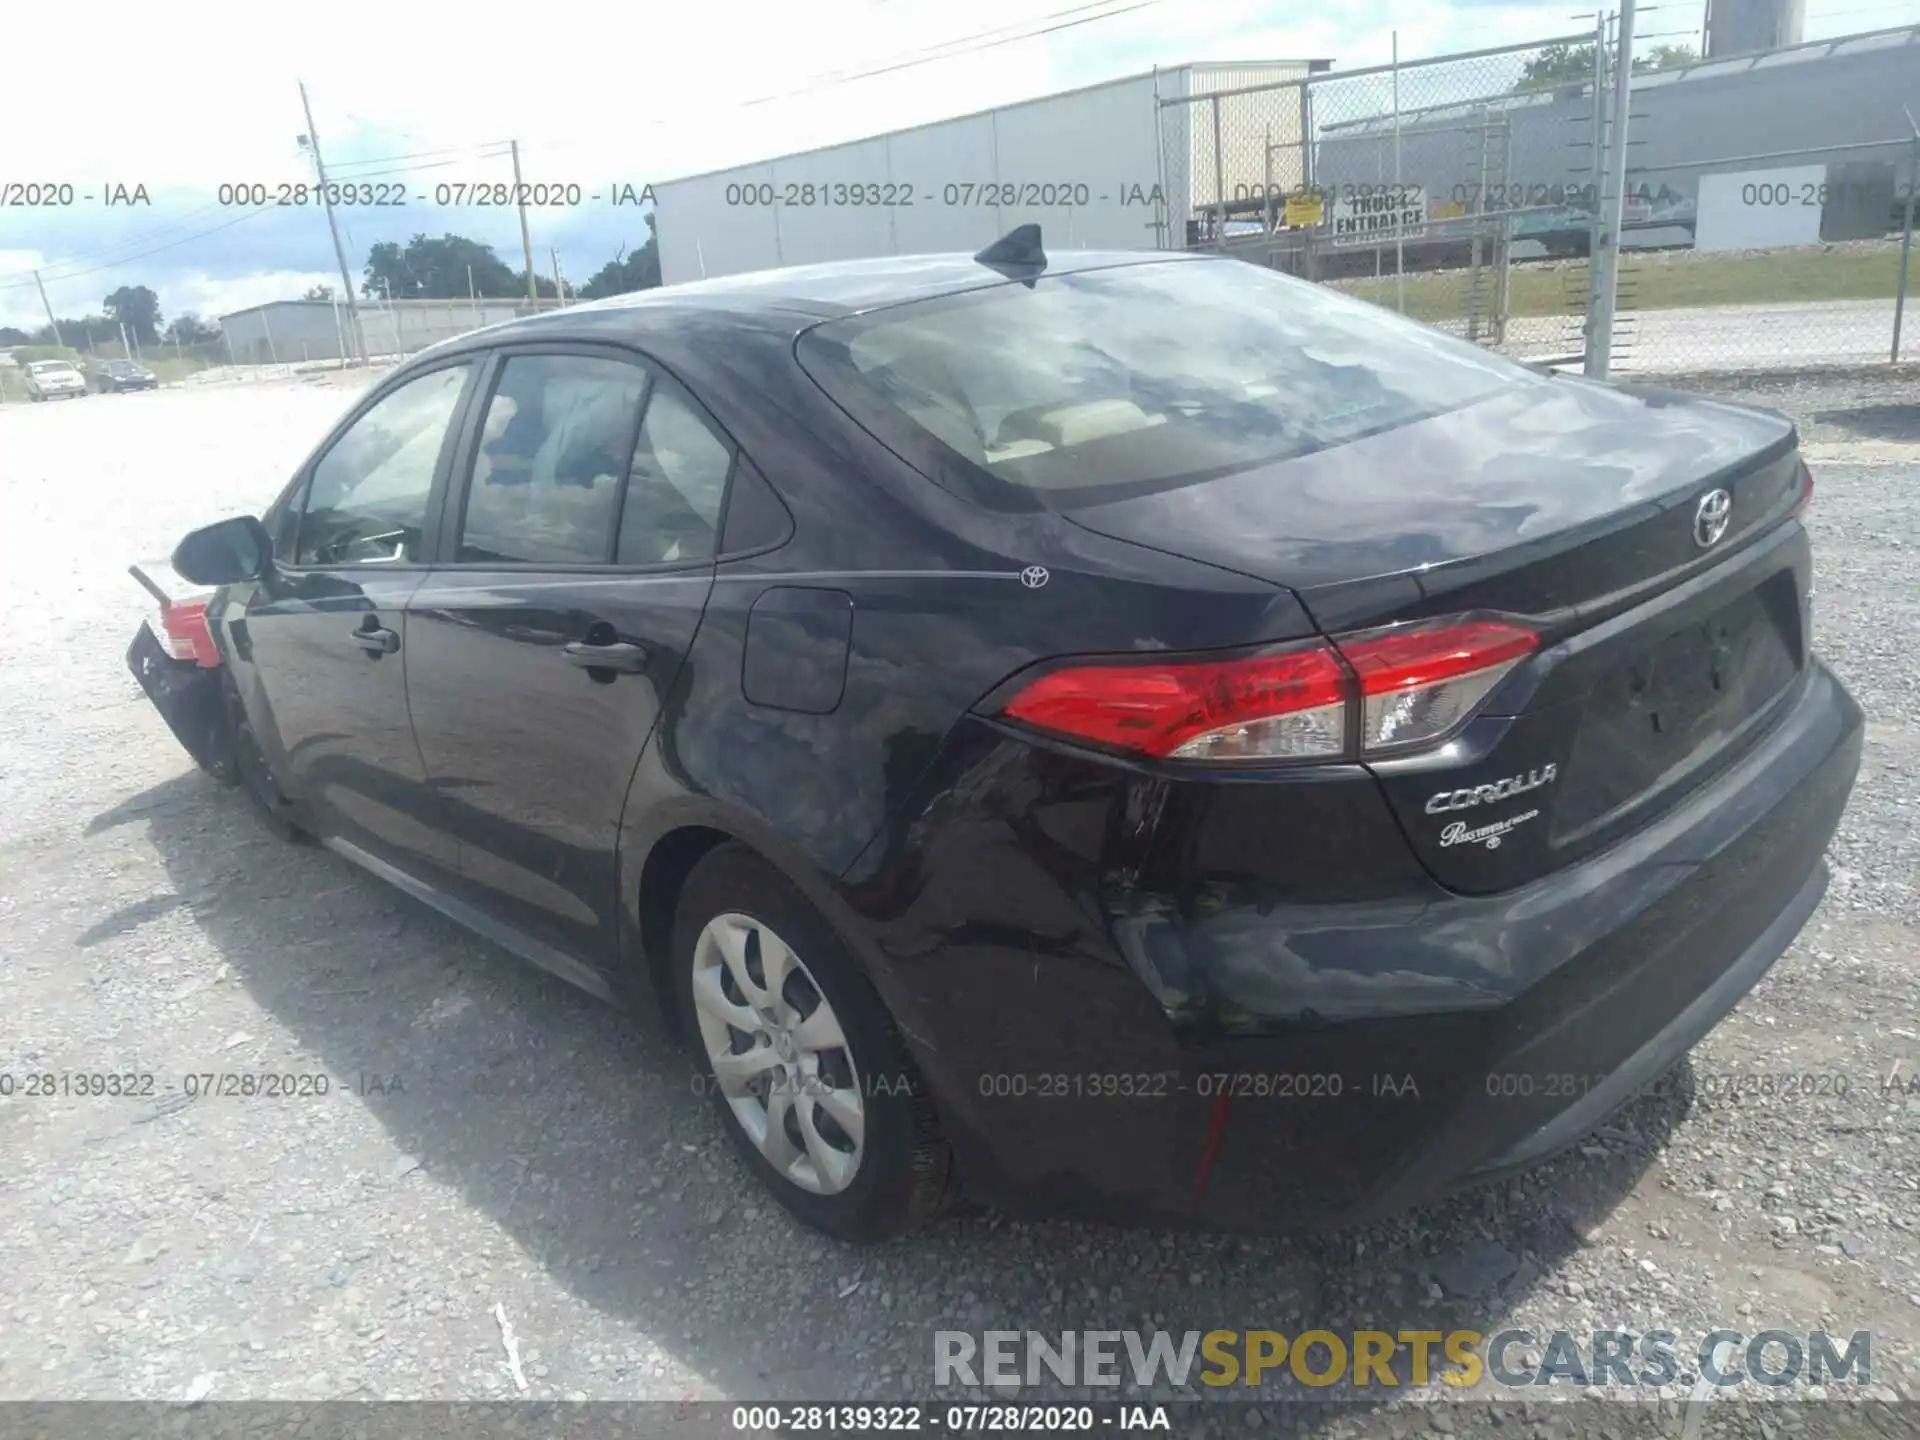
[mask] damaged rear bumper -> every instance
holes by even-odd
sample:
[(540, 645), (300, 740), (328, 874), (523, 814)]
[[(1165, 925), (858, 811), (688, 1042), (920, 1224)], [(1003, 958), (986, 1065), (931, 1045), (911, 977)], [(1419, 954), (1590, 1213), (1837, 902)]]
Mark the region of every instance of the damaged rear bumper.
[(149, 625), (142, 623), (125, 656), (130, 671), (184, 749), (201, 767), (227, 785), (237, 781), (233, 734), (225, 700), (222, 669), (203, 667), (190, 660), (178, 660), (169, 655)]

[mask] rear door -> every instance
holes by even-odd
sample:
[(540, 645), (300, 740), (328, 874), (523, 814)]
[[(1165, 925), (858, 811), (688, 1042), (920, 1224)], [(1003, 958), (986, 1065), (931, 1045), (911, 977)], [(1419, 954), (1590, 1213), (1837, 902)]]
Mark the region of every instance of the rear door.
[(456, 852), (441, 823), (408, 716), (406, 602), (425, 576), (427, 544), (450, 467), (461, 407), (479, 367), (466, 359), (414, 374), (373, 397), (315, 458), (275, 517), (276, 561), (228, 624), (249, 716), (285, 791), (305, 801), (317, 826), (413, 873), (452, 872)]
[(440, 562), (409, 606), (409, 684), (414, 721), (433, 787), (459, 839), (462, 887), (476, 903), (515, 927), (590, 963), (606, 965), (615, 953), (617, 832), (628, 783), (691, 645), (713, 582), (716, 535), (734, 451), (685, 390), (623, 349), (546, 344), (507, 348), (493, 359), (463, 442), (459, 476), (442, 528)]

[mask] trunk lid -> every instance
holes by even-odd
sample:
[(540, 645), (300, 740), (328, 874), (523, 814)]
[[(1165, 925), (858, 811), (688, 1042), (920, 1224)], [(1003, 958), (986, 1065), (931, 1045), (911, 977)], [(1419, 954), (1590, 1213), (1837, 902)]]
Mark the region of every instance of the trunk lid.
[[(1782, 416), (1666, 392), (1617, 388), (1559, 376), (1504, 391), (1483, 402), (1306, 456), (1200, 483), (1066, 511), (1076, 523), (1109, 536), (1225, 566), (1294, 589), (1329, 632), (1461, 609), (1493, 597), (1502, 609), (1541, 614), (1598, 601), (1709, 564), (1774, 518), (1794, 482), (1791, 465), (1771, 466), (1795, 446), (1794, 428)], [(1692, 543), (1690, 526), (1672, 515), (1718, 484), (1733, 491), (1732, 523), (1709, 555)]]
[[(1370, 763), (1415, 851), (1440, 883), (1471, 894), (1504, 890), (1573, 861), (1654, 818), (1732, 761), (1764, 728), (1807, 662), (1808, 547), (1802, 527), (1782, 524), (1800, 502), (1802, 472), (1793, 425), (1778, 415), (1667, 392), (1557, 379), (1504, 392), (1476, 405), (1301, 458), (1215, 480), (1067, 512), (1077, 523), (1104, 534), (1229, 567), (1292, 588), (1327, 634), (1480, 610), (1522, 617), (1542, 635), (1540, 649), (1506, 678), (1461, 735), (1433, 752)], [(1731, 498), (1723, 532), (1706, 544), (1701, 504), (1721, 489)]]

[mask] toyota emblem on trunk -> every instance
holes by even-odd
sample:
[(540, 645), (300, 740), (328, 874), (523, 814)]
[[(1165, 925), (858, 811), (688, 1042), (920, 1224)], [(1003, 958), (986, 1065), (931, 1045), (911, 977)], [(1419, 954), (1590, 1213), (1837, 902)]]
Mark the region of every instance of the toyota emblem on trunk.
[(1710, 548), (1722, 538), (1729, 525), (1732, 500), (1730, 492), (1724, 488), (1718, 488), (1704, 495), (1698, 503), (1693, 524), (1693, 535), (1696, 545), (1703, 549)]
[(1047, 584), (1050, 578), (1049, 570), (1036, 564), (1025, 568), (1020, 574), (1021, 582), (1026, 588), (1033, 589), (1041, 588)]

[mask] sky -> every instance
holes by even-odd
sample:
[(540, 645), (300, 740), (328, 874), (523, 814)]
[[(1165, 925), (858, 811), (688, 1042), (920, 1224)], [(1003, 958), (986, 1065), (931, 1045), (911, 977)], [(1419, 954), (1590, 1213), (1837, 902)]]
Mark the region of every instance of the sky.
[[(1591, 29), (1566, 0), (1346, 0), (1337, 6), (1285, 0), (976, 0), (962, 8), (932, 0), (724, 0), (668, 7), (493, 11), (336, 0), (292, 31), (233, 0), (116, 9), (110, 45), (73, 31), (61, 6), (26, 6), (8, 19), (11, 61), (0, 59), (9, 120), (0, 137), (0, 324), (35, 326), (46, 318), (32, 272), (38, 268), (56, 315), (92, 313), (117, 286), (143, 284), (158, 292), (163, 320), (188, 311), (206, 318), (340, 281), (324, 213), (317, 206), (249, 206), (246, 190), (311, 180), (299, 86), (304, 82), (331, 177), (405, 194), (406, 205), (339, 209), (354, 283), (371, 243), (450, 231), (486, 241), (517, 270), (523, 254), (514, 210), (441, 204), (439, 188), (510, 181), (505, 142), (517, 139), (526, 183), (580, 187), (581, 202), (529, 212), (536, 267), (576, 284), (646, 235), (640, 208), (610, 203), (617, 190), (897, 129), (1189, 60), (1320, 58), (1343, 70), (1388, 61), (1396, 31), (1403, 61)], [(1920, 0), (1806, 0), (1807, 40), (1920, 21)], [(1658, 0), (1639, 9), (1645, 44), (1697, 42), (1704, 0)], [(18, 205), (19, 186), (72, 185), (72, 205)], [(107, 204), (140, 186), (148, 203)]]

